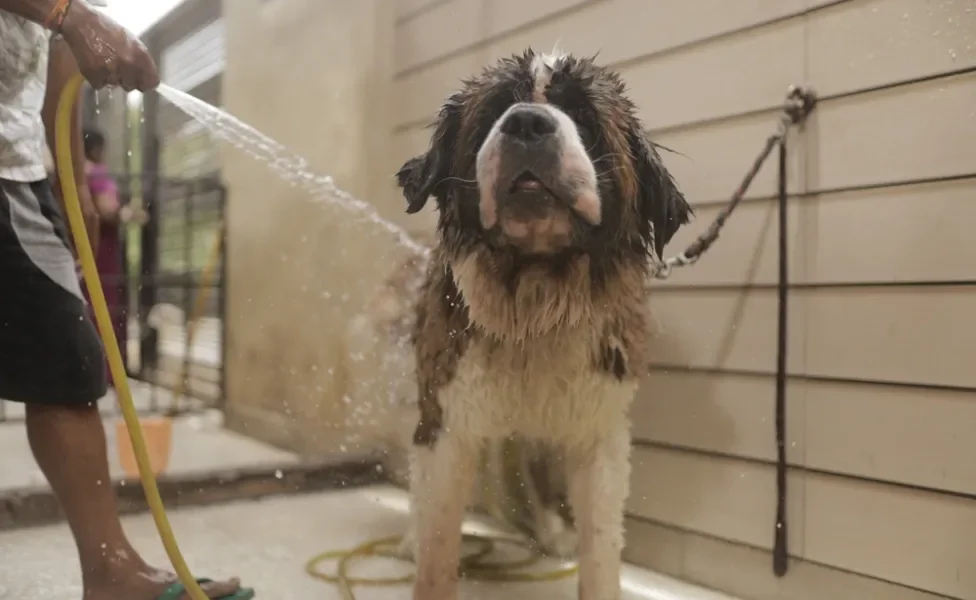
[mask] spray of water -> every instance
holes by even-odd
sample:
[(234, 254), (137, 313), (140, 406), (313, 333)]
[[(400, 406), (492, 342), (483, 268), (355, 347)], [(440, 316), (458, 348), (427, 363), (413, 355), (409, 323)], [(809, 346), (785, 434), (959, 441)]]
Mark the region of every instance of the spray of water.
[(327, 201), (342, 208), (387, 232), (393, 234), (401, 245), (417, 253), (426, 254), (428, 249), (415, 241), (402, 228), (379, 216), (375, 208), (340, 189), (334, 183), (332, 177), (317, 174), (310, 169), (308, 161), (274, 140), (228, 113), (180, 90), (162, 84), (157, 88), (160, 95), (200, 123), (216, 138), (223, 140), (269, 166), (285, 182), (304, 191), (314, 200)]

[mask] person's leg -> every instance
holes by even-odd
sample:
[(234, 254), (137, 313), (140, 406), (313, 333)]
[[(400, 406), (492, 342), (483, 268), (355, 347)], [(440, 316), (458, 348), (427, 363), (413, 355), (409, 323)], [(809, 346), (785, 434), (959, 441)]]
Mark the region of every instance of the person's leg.
[[(175, 580), (174, 575), (151, 568), (133, 548), (124, 533), (119, 520), (116, 499), (109, 474), (104, 430), (96, 405), (78, 407), (27, 404), (27, 431), (34, 456), (61, 503), (79, 551), (86, 600), (106, 600), (124, 598), (151, 600)], [(211, 598), (218, 598), (231, 594), (239, 588), (239, 582), (233, 581), (211, 584), (206, 590)]]
[[(49, 189), (45, 184), (23, 184), (0, 180), (0, 278), (5, 288), (0, 297), (0, 398), (26, 403), (28, 435), (32, 451), (63, 508), (78, 548), (83, 572), (85, 600), (152, 600), (176, 580), (173, 575), (150, 568), (130, 545), (122, 530), (108, 467), (105, 433), (95, 403), (106, 391), (104, 356), (95, 328), (87, 316), (60, 218)], [(236, 580), (210, 585), (206, 592), (213, 598), (229, 595), (239, 588)]]

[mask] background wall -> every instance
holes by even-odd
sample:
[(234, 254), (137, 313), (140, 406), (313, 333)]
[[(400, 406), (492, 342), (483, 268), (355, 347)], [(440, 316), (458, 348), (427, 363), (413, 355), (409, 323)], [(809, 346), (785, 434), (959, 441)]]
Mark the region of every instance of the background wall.
[[(677, 250), (705, 228), (743, 176), (773, 126), (788, 85), (810, 83), (823, 100), (802, 135), (792, 137), (790, 176), (791, 259), (789, 424), (791, 573), (781, 580), (772, 575), (770, 552), (774, 520), (774, 414), (776, 234), (775, 163), (765, 167), (712, 253), (656, 290), (652, 304), (662, 331), (655, 341), (654, 368), (635, 407), (633, 491), (629, 507), (627, 557), (635, 562), (747, 598), (814, 600), (976, 598), (976, 318), (976, 271), (971, 231), (976, 215), (976, 11), (972, 0), (399, 0), (393, 13), (367, 1), (237, 0), (225, 2), (230, 43), (224, 100), (230, 110), (307, 156), (344, 186), (398, 219), (402, 205), (388, 174), (428, 145), (424, 126), (460, 80), (496, 57), (531, 47), (594, 54), (620, 70), (657, 141), (682, 153), (664, 156), (699, 217), (672, 245)], [(328, 446), (329, 422), (344, 422), (345, 409), (324, 373), (338, 356), (331, 334), (349, 313), (344, 305), (321, 301), (323, 292), (349, 289), (351, 299), (374, 274), (381, 243), (349, 229), (338, 214), (299, 202), (246, 160), (227, 160), (227, 180), (232, 184), (230, 405), (241, 427), (295, 446)], [(423, 230), (433, 222), (429, 213), (408, 225)]]
[[(365, 440), (372, 423), (353, 413), (354, 406), (342, 399), (340, 329), (362, 303), (362, 293), (387, 273), (396, 257), (391, 238), (367, 234), (344, 210), (316, 201), (288, 186), (247, 155), (228, 146), (222, 160), (231, 201), (228, 205), (228, 288), (227, 419), (231, 427), (257, 437), (314, 456), (342, 460), (369, 446)], [(223, 87), (224, 106), (231, 112), (308, 159), (316, 172), (330, 174), (339, 186), (360, 198), (385, 199), (372, 191), (393, 173), (376, 168), (388, 163), (391, 72), (393, 15), (382, 0), (338, 2), (315, 0), (231, 0), (224, 2), (228, 55)]]

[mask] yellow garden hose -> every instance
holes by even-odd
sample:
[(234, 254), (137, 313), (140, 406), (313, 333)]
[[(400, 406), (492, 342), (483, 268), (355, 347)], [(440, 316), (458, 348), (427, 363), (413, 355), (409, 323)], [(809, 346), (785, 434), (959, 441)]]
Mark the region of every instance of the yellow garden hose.
[[(56, 165), (70, 229), (79, 258), (98, 328), (106, 353), (117, 396), (130, 438), (148, 505), (166, 553), (181, 582), (192, 600), (210, 600), (192, 575), (181, 553), (165, 511), (151, 467), (143, 434), (132, 398), (127, 375), (100, 280), (81, 209), (74, 173), (71, 145), (73, 110), (84, 78), (79, 75), (71, 79), (62, 91), (57, 111), (55, 149)], [(525, 558), (501, 562), (490, 562), (486, 560), (497, 544), (521, 546), (529, 551), (528, 544), (516, 538), (465, 535), (463, 540), (476, 546), (476, 550), (462, 558), (461, 571), (467, 579), (503, 582), (530, 582), (553, 581), (572, 576), (578, 571), (574, 565), (544, 572), (525, 571), (541, 558), (531, 553)], [(407, 584), (413, 580), (413, 575), (389, 578), (352, 577), (349, 573), (349, 565), (354, 559), (373, 557), (402, 558), (392, 550), (400, 541), (399, 536), (367, 542), (353, 549), (321, 553), (306, 562), (306, 572), (311, 576), (338, 586), (344, 600), (355, 600), (352, 590), (354, 586), (393, 586)], [(194, 307), (187, 324), (187, 346), (191, 347), (199, 316), (206, 301), (206, 291), (213, 276), (222, 243), (222, 224), (204, 271)], [(183, 393), (188, 368), (184, 361), (182, 376), (175, 389), (174, 408)], [(335, 574), (323, 573), (319, 568), (320, 563), (331, 560), (338, 562)], [(497, 499), (488, 502), (495, 506)]]
[[(549, 582), (574, 576), (578, 571), (576, 564), (545, 571), (526, 570), (537, 564), (541, 559), (525, 540), (512, 536), (465, 535), (462, 540), (477, 547), (474, 551), (462, 557), (460, 568), (461, 575), (469, 580), (516, 583)], [(409, 584), (414, 578), (409, 574), (400, 577), (380, 578), (353, 577), (349, 573), (350, 563), (355, 559), (379, 557), (405, 561), (405, 557), (394, 550), (402, 541), (402, 537), (391, 537), (366, 542), (352, 549), (325, 552), (312, 557), (306, 564), (306, 573), (314, 578), (337, 585), (343, 600), (356, 600), (352, 590), (354, 586), (387, 587)], [(492, 484), (492, 477), (488, 475), (485, 481), (485, 502), (488, 513), (501, 522), (505, 522), (503, 498), (496, 486)], [(517, 546), (525, 550), (526, 558), (500, 562), (487, 560), (497, 545)], [(516, 468), (518, 447), (508, 439), (503, 447), (504, 470)], [(320, 570), (320, 564), (327, 561), (336, 561), (335, 573), (326, 573)], [(488, 472), (488, 454), (486, 450), (482, 457), (483, 471)]]
[(151, 467), (145, 442), (131, 394), (126, 371), (113, 327), (84, 220), (77, 191), (72, 155), (72, 125), (75, 104), (84, 78), (77, 74), (67, 84), (61, 93), (56, 116), (55, 147), (56, 165), (68, 221), (94, 312), (98, 329), (102, 338), (117, 396), (132, 444), (147, 502), (167, 555), (180, 580), (192, 600), (210, 600), (192, 575), (180, 551), (167, 517)]
[[(576, 575), (577, 566), (570, 566), (546, 572), (524, 571), (540, 560), (523, 540), (512, 537), (473, 535), (464, 535), (463, 540), (476, 546), (475, 551), (462, 557), (460, 573), (467, 580), (502, 582), (522, 582), (526, 583), (554, 581)], [(353, 586), (382, 587), (407, 585), (414, 580), (413, 575), (385, 578), (352, 577), (349, 573), (349, 565), (353, 559), (380, 557), (401, 560), (406, 559), (394, 550), (402, 541), (402, 537), (390, 537), (367, 542), (351, 550), (342, 550), (320, 553), (306, 562), (306, 573), (313, 577), (338, 586), (343, 600), (356, 600), (352, 590)], [(526, 549), (527, 557), (503, 562), (490, 562), (486, 560), (498, 544), (517, 546)], [(332, 560), (338, 562), (335, 574), (322, 573), (319, 569), (319, 563)]]

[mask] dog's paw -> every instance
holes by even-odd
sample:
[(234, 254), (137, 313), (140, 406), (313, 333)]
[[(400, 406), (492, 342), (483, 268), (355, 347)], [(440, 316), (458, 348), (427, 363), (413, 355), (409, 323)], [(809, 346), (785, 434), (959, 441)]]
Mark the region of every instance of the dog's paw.
[(548, 556), (564, 559), (568, 559), (576, 557), (578, 548), (578, 537), (577, 532), (573, 529), (566, 529), (564, 531), (554, 534), (544, 541), (540, 540), (539, 542), (541, 550)]
[(536, 543), (543, 554), (554, 557), (563, 558), (572, 558), (576, 556), (578, 547), (578, 537), (576, 529), (570, 525), (556, 511), (547, 511), (539, 520), (535, 538)]

